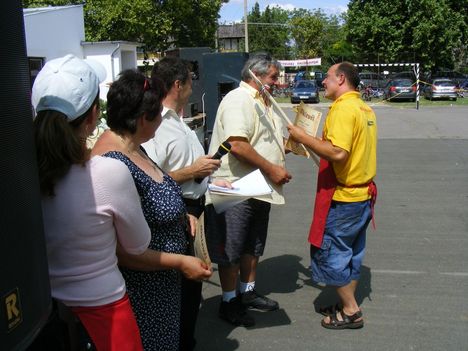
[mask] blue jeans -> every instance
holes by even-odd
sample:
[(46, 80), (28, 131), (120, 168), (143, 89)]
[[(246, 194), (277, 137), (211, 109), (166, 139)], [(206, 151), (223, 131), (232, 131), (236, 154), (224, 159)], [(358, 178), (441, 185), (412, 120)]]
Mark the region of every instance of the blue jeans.
[(323, 241), (321, 247), (311, 258), (311, 266), (312, 280), (316, 282), (323, 283), (334, 286), (344, 286), (348, 284), (353, 280), (358, 280), (360, 275), (360, 270), (365, 251), (366, 235), (366, 230), (371, 218), (370, 200), (350, 203), (333, 201), (327, 217), (326, 226)]

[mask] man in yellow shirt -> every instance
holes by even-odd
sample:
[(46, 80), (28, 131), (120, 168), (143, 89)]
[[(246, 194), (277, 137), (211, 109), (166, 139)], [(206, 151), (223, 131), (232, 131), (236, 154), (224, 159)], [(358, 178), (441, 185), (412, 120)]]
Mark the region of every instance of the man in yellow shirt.
[(292, 138), (311, 148), (321, 159), (318, 179), (313, 221), (309, 235), (311, 245), (312, 269), (312, 280), (336, 287), (341, 304), (322, 308), (320, 312), (327, 316), (322, 321), (322, 326), (331, 329), (354, 329), (362, 327), (364, 323), (361, 310), (354, 296), (360, 274), (360, 269), (365, 251), (366, 229), (372, 217), (373, 207), (377, 192), (373, 179), (376, 174), (376, 162), (377, 128), (375, 115), (371, 108), (364, 103), (356, 90), (359, 83), (359, 76), (356, 67), (347, 61), (333, 66), (328, 70), (327, 78), (323, 82), (326, 97), (334, 101), (330, 108), (324, 127), (322, 139), (309, 136), (299, 127), (287, 126)]

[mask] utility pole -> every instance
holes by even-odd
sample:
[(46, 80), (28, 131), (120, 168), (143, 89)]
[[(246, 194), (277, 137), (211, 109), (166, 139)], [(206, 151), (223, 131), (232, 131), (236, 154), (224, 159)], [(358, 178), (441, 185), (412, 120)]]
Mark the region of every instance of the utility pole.
[(245, 52), (247, 53), (249, 52), (248, 33), (248, 21), (247, 4), (247, 0), (244, 0), (244, 23), (245, 41)]

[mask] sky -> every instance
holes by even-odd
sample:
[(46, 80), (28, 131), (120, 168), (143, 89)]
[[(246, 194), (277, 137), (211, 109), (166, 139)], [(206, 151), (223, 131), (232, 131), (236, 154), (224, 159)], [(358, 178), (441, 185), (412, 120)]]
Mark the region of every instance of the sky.
[[(347, 5), (350, 0), (328, 0), (326, 1), (308, 0), (247, 0), (247, 11), (250, 12), (254, 6), (255, 2), (259, 3), (261, 12), (265, 10), (266, 6), (270, 5), (271, 8), (276, 5), (282, 8), (289, 10), (296, 8), (315, 9), (320, 8), (327, 14), (338, 14), (347, 10)], [(221, 6), (219, 23), (228, 23), (237, 22), (241, 20), (244, 14), (244, 0), (229, 0), (229, 2)]]

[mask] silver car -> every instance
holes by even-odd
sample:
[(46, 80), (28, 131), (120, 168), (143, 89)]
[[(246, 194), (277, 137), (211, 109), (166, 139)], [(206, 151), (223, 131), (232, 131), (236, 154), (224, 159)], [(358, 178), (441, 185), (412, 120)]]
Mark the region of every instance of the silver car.
[(424, 90), (424, 94), (425, 98), (431, 100), (439, 98), (447, 98), (456, 101), (457, 99), (457, 84), (453, 81), (449, 79), (445, 79), (441, 78), (442, 79), (434, 79), (431, 83), (431, 85), (426, 86)]

